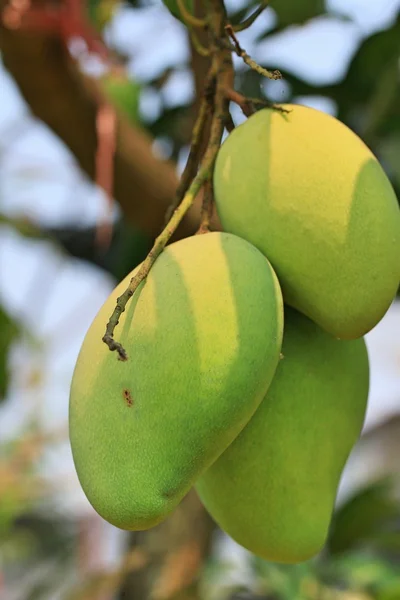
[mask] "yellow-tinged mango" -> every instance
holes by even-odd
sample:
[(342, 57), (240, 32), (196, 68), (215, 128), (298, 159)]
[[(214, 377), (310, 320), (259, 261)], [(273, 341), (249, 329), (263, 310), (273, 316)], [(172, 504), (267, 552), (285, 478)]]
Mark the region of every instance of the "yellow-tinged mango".
[(341, 473), (351, 451), (361, 432), (366, 410), (369, 384), (369, 367), (366, 347), (363, 339), (341, 341), (332, 337), (300, 313), (285, 306), (285, 322), (281, 361), (265, 398), (248, 424), (223, 454), (199, 479), (196, 486), (203, 503), (219, 525), (240, 544), (252, 552), (271, 561), (286, 563), (301, 562), (315, 555), (323, 546), (327, 535)]
[(101, 340), (118, 296), (126, 289), (132, 273), (119, 284), (99, 311), (86, 335), (75, 367), (70, 394), (70, 440), (76, 469), (84, 492), (95, 509), (105, 519), (119, 528), (137, 530), (149, 528), (164, 519), (190, 489), (199, 475), (224, 451), (247, 423), (265, 395), (279, 360), (283, 322), (283, 308), (279, 284), (266, 258), (249, 243), (231, 234), (210, 233), (189, 238), (168, 246), (156, 261), (145, 282), (140, 285), (121, 317), (114, 335), (127, 351), (128, 361), (120, 362)]
[(390, 305), (400, 281), (400, 211), (392, 186), (376, 158), (359, 138), (340, 121), (320, 111), (300, 105), (281, 105), (288, 113), (263, 108), (231, 133), (220, 149), (215, 166), (214, 185), (218, 212), (225, 230), (247, 239), (265, 254), (275, 270), (281, 285), (285, 303), (295, 307), (337, 338), (348, 339), (360, 337), (373, 328), (383, 316)]

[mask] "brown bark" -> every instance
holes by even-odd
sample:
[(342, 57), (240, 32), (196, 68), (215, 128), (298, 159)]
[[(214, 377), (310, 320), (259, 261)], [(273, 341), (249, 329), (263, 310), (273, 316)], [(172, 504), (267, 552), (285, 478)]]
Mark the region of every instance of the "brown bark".
[[(0, 24), (0, 50), (6, 67), (13, 77), (34, 115), (45, 123), (60, 137), (75, 156), (80, 166), (92, 180), (95, 176), (95, 157), (97, 142), (95, 124), (97, 105), (94, 96), (83, 83), (73, 62), (61, 42), (55, 36), (33, 32), (10, 30)], [(158, 235), (163, 227), (165, 214), (174, 197), (178, 182), (175, 167), (171, 162), (160, 160), (152, 153), (152, 139), (145, 131), (132, 126), (120, 115), (117, 130), (117, 146), (114, 164), (115, 173), (114, 186), (114, 195), (129, 220), (142, 230), (152, 236)], [(183, 219), (176, 237), (184, 237), (193, 233), (199, 224), (200, 206), (199, 200)], [(0, 12), (4, 8), (5, 0), (0, 0)]]
[[(210, 57), (205, 57), (199, 54), (195, 49), (189, 35), (188, 35), (191, 51), (191, 59), (190, 64), (193, 74), (196, 93), (196, 97), (193, 107), (193, 125), (197, 115), (201, 101), (203, 92), (203, 88), (211, 62)], [(194, 14), (198, 17), (203, 18), (206, 13), (203, 1), (201, 0), (194, 0)], [(199, 41), (204, 47), (208, 47), (208, 33), (203, 30), (196, 30), (196, 35)], [(211, 124), (210, 120), (206, 126), (207, 127), (204, 138), (205, 141), (202, 146), (201, 155), (202, 157), (206, 149), (206, 142), (208, 141)], [(216, 216), (214, 213), (214, 219)]]

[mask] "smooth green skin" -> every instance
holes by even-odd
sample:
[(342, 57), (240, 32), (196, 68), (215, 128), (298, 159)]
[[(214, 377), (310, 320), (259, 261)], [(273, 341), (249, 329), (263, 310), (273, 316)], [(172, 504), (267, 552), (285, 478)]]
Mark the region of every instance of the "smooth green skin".
[[(185, 22), (181, 15), (181, 14), (177, 0), (163, 0), (163, 3), (173, 16), (179, 20), (184, 24), (185, 24)], [(193, 14), (193, 0), (184, 0), (184, 2), (185, 6), (190, 13)]]
[[(116, 288), (98, 313), (85, 338), (75, 367), (70, 394), (70, 439), (75, 466), (84, 492), (96, 511), (107, 521), (123, 529), (139, 530), (151, 527), (163, 520), (176, 506), (193, 485), (198, 476), (223, 452), (248, 422), (265, 395), (279, 362), (283, 324), (283, 306), (279, 284), (269, 263), (259, 251), (245, 241), (227, 233), (210, 233), (192, 237), (168, 246), (156, 261), (147, 278), (129, 302), (115, 331), (115, 337), (127, 350), (128, 362), (121, 362), (102, 342), (105, 326), (120, 294), (126, 289), (132, 273)], [(131, 407), (125, 399), (131, 397)]]
[(264, 253), (277, 273), (285, 302), (302, 312), (335, 337), (346, 339), (358, 338), (373, 328), (385, 314), (393, 299), (400, 281), (400, 211), (392, 186), (377, 160), (361, 140), (342, 123), (329, 115), (305, 106), (281, 105), (289, 114), (264, 108), (234, 130), (223, 144), (217, 158), (214, 177), (214, 188), (218, 212), (224, 229), (248, 240)]
[(265, 398), (253, 417), (234, 442), (199, 480), (196, 486), (203, 503), (216, 521), (233, 539), (255, 554), (274, 562), (295, 563), (304, 561), (315, 555), (324, 545), (333, 510), (336, 493), (342, 471), (350, 453), (361, 432), (366, 410), (369, 384), (369, 364), (364, 340), (342, 341), (336, 340), (303, 315), (285, 305), (285, 324), (282, 352), (284, 357), (281, 361)]

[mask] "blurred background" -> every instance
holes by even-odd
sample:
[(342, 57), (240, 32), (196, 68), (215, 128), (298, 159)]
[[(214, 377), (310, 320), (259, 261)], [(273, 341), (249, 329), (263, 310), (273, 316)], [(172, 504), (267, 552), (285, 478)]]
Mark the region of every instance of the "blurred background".
[[(72, 372), (83, 337), (95, 314), (114, 286), (145, 257), (160, 229), (188, 154), (191, 133), (208, 61), (194, 52), (185, 27), (157, 0), (77, 0), (66, 5), (80, 10), (71, 17), (64, 39), (54, 28), (18, 28), (11, 17), (22, 3), (0, 0), (3, 21), (0, 27), (0, 390), (0, 600), (400, 600), (400, 302), (396, 300), (383, 320), (366, 338), (371, 362), (371, 391), (364, 433), (343, 474), (329, 540), (321, 555), (302, 565), (283, 566), (256, 559), (216, 529), (194, 494), (189, 494), (173, 516), (152, 531), (128, 534), (106, 524), (92, 509), (78, 485), (68, 441), (68, 396)], [(238, 35), (241, 45), (261, 65), (282, 70), (282, 81), (267, 81), (235, 59), (237, 71), (236, 89), (247, 96), (311, 105), (338, 117), (354, 130), (378, 156), (400, 199), (400, 0), (274, 0), (251, 28)], [(99, 152), (96, 130), (98, 107), (104, 97), (116, 107), (118, 119), (114, 166), (114, 201), (111, 205), (96, 176)], [(234, 24), (254, 10), (254, 0), (229, 0), (225, 5)], [(106, 55), (81, 34), (86, 21), (107, 46)], [(196, 229), (196, 211), (192, 211), (182, 224), (177, 237), (188, 235)], [(231, 106), (235, 124), (244, 120), (239, 108)], [(33, 8), (45, 8), (44, 0), (33, 0)]]

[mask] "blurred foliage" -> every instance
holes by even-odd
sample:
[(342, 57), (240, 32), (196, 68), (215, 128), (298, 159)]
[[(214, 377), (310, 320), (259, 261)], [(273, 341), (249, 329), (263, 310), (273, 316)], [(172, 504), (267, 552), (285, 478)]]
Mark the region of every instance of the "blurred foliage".
[(149, 237), (136, 229), (121, 216), (113, 225), (111, 244), (104, 249), (96, 244), (97, 231), (95, 226), (83, 228), (69, 227), (47, 229), (43, 231), (47, 238), (54, 241), (72, 256), (92, 263), (104, 269), (119, 281), (123, 278), (144, 259), (151, 248), (152, 242)]
[(355, 494), (341, 507), (337, 511), (331, 526), (328, 548), (330, 553), (338, 554), (367, 544), (380, 550), (393, 552), (396, 548), (385, 535), (385, 532), (393, 533), (400, 559), (400, 511), (398, 499), (395, 492), (395, 483), (392, 477), (372, 484), (367, 488)]
[[(400, 521), (400, 505), (393, 502), (393, 490), (390, 482), (384, 480), (361, 489), (337, 509), (330, 534), (330, 540), (319, 556), (306, 562), (295, 565), (274, 564), (249, 554), (250, 574), (245, 574), (249, 584), (228, 583), (234, 572), (233, 564), (213, 562), (208, 568), (207, 579), (204, 584), (204, 600), (394, 600), (400, 599), (400, 572), (399, 568), (400, 550), (397, 544), (395, 553), (392, 546), (387, 547), (383, 544), (375, 545), (376, 537), (387, 530), (386, 516)], [(340, 539), (340, 550), (336, 538), (344, 532), (342, 529), (352, 517), (356, 517), (357, 524), (353, 529), (345, 532), (345, 540)], [(375, 522), (375, 528), (366, 527), (365, 531), (358, 531), (358, 525)], [(379, 513), (375, 514), (375, 509), (379, 503)], [(397, 543), (400, 538), (397, 532)]]
[[(398, 600), (400, 592), (400, 572), (398, 568), (400, 552), (375, 547), (374, 540), (378, 530), (377, 526), (370, 537), (368, 533), (362, 536), (362, 546), (357, 530), (353, 539), (350, 533), (340, 551), (336, 547), (333, 554), (329, 543), (319, 557), (298, 565), (282, 565), (270, 563), (248, 553), (248, 572), (246, 576), (247, 583), (235, 583), (236, 566), (217, 556), (212, 556), (202, 575), (200, 600)], [(2, 562), (7, 568), (7, 578), (19, 578), (25, 570), (36, 574), (25, 584), (26, 600), (49, 598), (73, 564), (74, 556), (79, 545), (79, 531), (72, 519), (57, 511), (35, 469), (36, 452), (26, 451), (32, 448), (32, 437), (28, 435), (26, 441), (19, 440), (9, 446), (8, 457), (26, 457), (25, 486), (36, 481), (42, 488), (35, 497), (25, 498), (25, 504), (20, 502), (15, 503), (4, 527), (4, 511), (0, 510), (1, 521), (0, 532), (0, 554)], [(122, 557), (117, 565), (93, 574), (83, 579), (71, 578), (64, 586), (66, 600), (97, 600), (99, 594), (116, 593), (121, 580), (128, 572), (142, 568), (147, 563), (140, 552), (134, 549)], [(336, 519), (341, 519), (342, 514), (348, 515), (356, 504), (360, 522), (368, 521), (372, 509), (366, 498), (380, 496), (382, 500), (390, 488), (389, 482), (384, 481), (361, 490), (346, 502), (336, 513)], [(400, 507), (398, 503), (396, 515), (390, 510), (391, 515), (400, 520)], [(51, 561), (50, 576), (48, 570), (38, 568)], [(4, 494), (0, 507), (4, 506)]]
[(131, 123), (135, 124), (139, 124), (139, 105), (141, 86), (136, 82), (131, 79), (123, 72), (115, 72), (111, 71), (100, 80), (104, 92), (112, 104), (128, 118)]
[(277, 14), (279, 25), (282, 27), (303, 23), (313, 18), (321, 15), (325, 13), (325, 4), (324, 0), (303, 0), (300, 2), (295, 2), (292, 0), (272, 0), (270, 5)]
[[(178, 4), (178, 0), (163, 0), (164, 4), (168, 9), (174, 17), (178, 19), (184, 23), (184, 20), (182, 19), (180, 10)], [(186, 9), (191, 13), (193, 13), (193, 0), (184, 0), (184, 4)]]
[[(322, 96), (334, 100), (338, 118), (359, 134), (379, 158), (392, 181), (399, 198), (400, 195), (400, 169), (398, 155), (400, 144), (400, 79), (398, 75), (398, 62), (400, 55), (400, 11), (397, 18), (388, 29), (376, 33), (362, 40), (349, 65), (347, 72), (341, 81), (326, 85), (308, 83), (306, 68), (303, 77), (294, 74), (277, 62), (266, 66), (271, 69), (278, 69), (282, 72), (287, 88), (283, 102), (295, 102), (298, 97)], [(292, 0), (271, 0), (270, 7), (276, 13), (277, 23), (272, 29), (268, 26), (258, 34), (257, 41), (272, 40), (288, 27), (299, 26), (324, 15), (341, 22), (345, 17), (328, 9), (324, 0), (305, 0), (299, 2)], [(171, 142), (171, 158), (176, 160), (182, 150), (189, 142), (192, 123), (190, 105), (182, 105), (171, 107), (165, 107), (154, 120), (148, 118), (144, 124), (154, 137), (163, 137)], [(269, 91), (272, 87), (266, 85), (262, 76), (242, 65), (237, 69), (236, 88), (247, 96), (273, 101)], [(156, 92), (161, 92), (176, 69), (169, 68), (155, 80), (145, 82)], [(256, 6), (255, 0), (250, 0), (241, 9), (229, 13), (232, 22), (237, 23)], [(114, 0), (90, 0), (91, 10), (99, 10), (104, 3), (111, 5)], [(128, 3), (138, 10), (146, 3), (133, 1)], [(177, 64), (176, 70), (190, 65)], [(132, 89), (138, 84), (132, 83)]]
[(112, 18), (115, 12), (120, 5), (121, 7), (121, 0), (87, 0), (87, 4), (88, 16), (92, 24), (97, 30), (102, 31)]
[(76, 523), (64, 514), (60, 514), (52, 497), (53, 487), (40, 476), (38, 469), (42, 452), (47, 444), (65, 439), (65, 432), (57, 432), (47, 436), (37, 431), (37, 427), (30, 426), (17, 438), (3, 442), (0, 448), (0, 563), (4, 571), (7, 581), (18, 581), (22, 590), (24, 600), (43, 599), (57, 590), (68, 565), (73, 563), (76, 540)]
[[(112, 235), (110, 244), (104, 249), (96, 244), (97, 226), (82, 227), (72, 226), (56, 227), (40, 227), (27, 219), (11, 218), (0, 214), (0, 224), (4, 224), (16, 230), (20, 235), (29, 239), (42, 239), (52, 243), (72, 256), (97, 265), (114, 276), (116, 280), (121, 280), (135, 267), (142, 262), (151, 248), (152, 242), (147, 235), (136, 229), (122, 215), (112, 225)], [(8, 319), (9, 327), (13, 327), (16, 336), (20, 330), (16, 323), (9, 318), (0, 307), (0, 326), (4, 319)], [(5, 344), (6, 334), (1, 341)], [(0, 383), (2, 372), (0, 367)], [(0, 366), (1, 362), (2, 355), (0, 352)]]
[(9, 357), (9, 352), (12, 345), (18, 336), (19, 332), (19, 328), (17, 324), (7, 313), (4, 308), (0, 305), (0, 386), (0, 403), (4, 401), (6, 396), (8, 387), (10, 382)]

